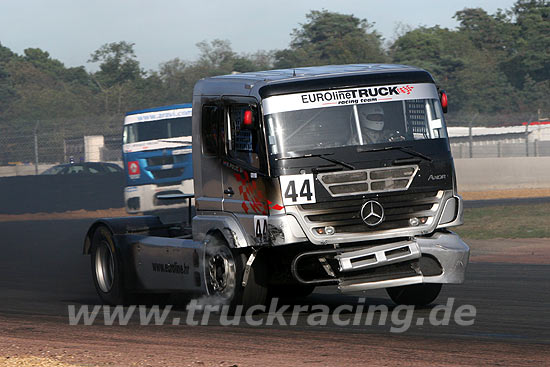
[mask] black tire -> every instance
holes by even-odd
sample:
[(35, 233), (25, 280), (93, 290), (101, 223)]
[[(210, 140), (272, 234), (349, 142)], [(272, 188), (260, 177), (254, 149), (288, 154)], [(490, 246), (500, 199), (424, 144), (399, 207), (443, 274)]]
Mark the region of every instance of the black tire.
[(409, 305), (422, 306), (430, 304), (436, 299), (440, 292), (443, 284), (435, 283), (426, 283), (424, 284), (419, 284), (404, 286), (388, 288), (386, 290), (391, 299), (397, 304), (402, 305)]
[(275, 298), (291, 298), (306, 297), (310, 295), (314, 291), (315, 287), (314, 285), (298, 284), (286, 284), (284, 285), (273, 285), (269, 286), (268, 293), (268, 299)]
[(106, 227), (100, 227), (93, 233), (91, 248), (91, 266), (94, 283), (97, 292), (102, 301), (106, 304), (113, 305), (124, 305), (128, 300), (128, 295), (124, 287), (123, 277), (119, 260), (112, 234)]
[(256, 258), (253, 263), (249, 274), (246, 287), (242, 286), (244, 271), (246, 263), (249, 257), (243, 250), (237, 249), (230, 249), (224, 240), (213, 236), (208, 238), (206, 242), (205, 261), (205, 279), (209, 295), (213, 297), (214, 302), (229, 306), (229, 313), (233, 314), (236, 310), (238, 305), (242, 305), (244, 311), (255, 305), (263, 305), (267, 299), (266, 273), (266, 269), (264, 261), (261, 255)]

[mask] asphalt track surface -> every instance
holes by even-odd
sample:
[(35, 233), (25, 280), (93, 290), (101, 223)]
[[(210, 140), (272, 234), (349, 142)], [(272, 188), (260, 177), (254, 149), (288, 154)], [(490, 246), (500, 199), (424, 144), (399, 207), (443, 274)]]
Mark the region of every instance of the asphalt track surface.
[[(91, 280), (89, 257), (81, 254), (84, 233), (93, 220), (66, 220), (62, 221), (33, 221), (0, 223), (1, 242), (0, 273), (0, 317), (38, 317), (58, 316), (59, 322), (68, 323), (67, 305), (89, 305), (100, 304)], [(477, 311), (474, 326), (461, 326), (451, 321), (448, 326), (412, 325), (403, 335), (453, 340), (458, 339), (473, 341), (498, 341), (547, 345), (543, 349), (550, 348), (550, 265), (538, 265), (471, 263), (468, 269), (466, 284), (444, 287), (435, 304), (445, 304), (450, 296), (454, 298), (454, 308), (460, 305), (474, 305)], [(392, 304), (384, 291), (372, 291), (365, 294), (343, 295), (335, 293), (334, 288), (319, 288), (312, 296), (294, 301), (302, 305), (315, 304), (326, 304), (332, 309), (342, 304), (356, 305), (361, 297), (365, 297), (365, 305), (387, 305), (391, 310)], [(317, 329), (337, 333), (357, 332), (390, 336), (390, 325), (348, 326), (329, 325), (325, 326), (306, 326), (304, 315), (294, 328), (314, 334)], [(428, 319), (433, 306), (414, 311), (414, 318)], [(179, 312), (184, 320), (185, 313), (182, 307)]]

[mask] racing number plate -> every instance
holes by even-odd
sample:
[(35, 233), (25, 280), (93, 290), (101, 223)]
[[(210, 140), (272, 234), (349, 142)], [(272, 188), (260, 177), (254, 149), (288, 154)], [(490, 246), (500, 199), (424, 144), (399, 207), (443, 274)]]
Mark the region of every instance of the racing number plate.
[(283, 202), (285, 206), (303, 204), (316, 203), (316, 200), (313, 174), (302, 174), (298, 175), (293, 175), (281, 176), (280, 179), (281, 190), (283, 198)]

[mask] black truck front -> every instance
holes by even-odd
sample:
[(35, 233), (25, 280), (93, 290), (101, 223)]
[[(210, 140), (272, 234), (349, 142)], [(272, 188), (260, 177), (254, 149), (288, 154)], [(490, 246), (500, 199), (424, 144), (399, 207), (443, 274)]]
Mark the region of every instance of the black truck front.
[(285, 235), (278, 237), (278, 246), (302, 241), (307, 249), (295, 256), (292, 265), (293, 276), (300, 282), (313, 285), (336, 284), (342, 292), (428, 283), (462, 283), (470, 249), (458, 236), (445, 228), (462, 224), (462, 200), (457, 194), (454, 167), (438, 92), (434, 83), (418, 82), (386, 85), (360, 86), (335, 89), (330, 88), (269, 96), (262, 102), (272, 178), (278, 176), (284, 213), (269, 216), (269, 223)]

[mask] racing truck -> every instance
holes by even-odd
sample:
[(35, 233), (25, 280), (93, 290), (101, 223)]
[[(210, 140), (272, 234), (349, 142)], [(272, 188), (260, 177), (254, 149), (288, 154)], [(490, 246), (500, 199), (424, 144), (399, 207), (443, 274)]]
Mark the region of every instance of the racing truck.
[[(94, 283), (100, 298), (108, 304), (122, 304), (134, 295), (182, 293), (210, 295), (232, 307), (258, 305), (275, 296), (295, 297), (307, 295), (319, 286), (335, 286), (341, 293), (385, 288), (391, 299), (398, 304), (426, 305), (436, 300), (443, 284), (463, 283), (470, 249), (450, 228), (463, 223), (463, 203), (457, 192), (455, 173), (444, 117), (447, 107), (447, 97), (427, 71), (412, 66), (380, 64), (357, 64), (298, 68), (216, 76), (200, 80), (194, 87), (192, 109), (192, 144), (195, 214), (190, 224), (166, 223), (153, 216), (99, 219), (88, 229), (83, 252), (90, 255)], [(178, 199), (190, 198), (191, 194), (181, 194)]]
[(182, 199), (171, 199), (173, 194), (193, 193), (191, 147), (191, 104), (180, 104), (146, 109), (127, 113), (124, 120), (123, 141), (123, 158), (125, 170), (126, 184), (124, 191), (124, 199), (126, 210), (130, 214), (168, 209), (177, 209), (185, 207), (188, 200)]

